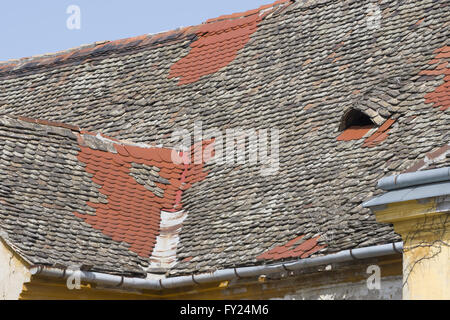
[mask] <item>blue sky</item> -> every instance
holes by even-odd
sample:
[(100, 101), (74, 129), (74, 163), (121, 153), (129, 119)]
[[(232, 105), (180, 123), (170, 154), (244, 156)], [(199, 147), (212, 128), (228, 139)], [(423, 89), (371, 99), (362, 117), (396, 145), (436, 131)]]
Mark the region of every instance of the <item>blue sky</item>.
[[(113, 40), (150, 33), (156, 33), (173, 29), (183, 26), (196, 25), (208, 19), (222, 15), (256, 8), (262, 5), (274, 2), (276, 0), (228, 0), (224, 1), (206, 0), (104, 0), (2, 0), (0, 15), (0, 61), (59, 51), (84, 44), (105, 40)], [(71, 30), (67, 28), (66, 22), (70, 15), (65, 12), (70, 5), (77, 5), (81, 11), (81, 22), (79, 30)]]

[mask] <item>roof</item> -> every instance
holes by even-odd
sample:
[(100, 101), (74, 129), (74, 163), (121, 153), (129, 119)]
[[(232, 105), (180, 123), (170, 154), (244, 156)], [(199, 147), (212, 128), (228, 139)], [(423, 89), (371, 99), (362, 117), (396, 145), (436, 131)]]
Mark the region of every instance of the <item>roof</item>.
[(412, 200), (419, 200), (434, 197), (450, 195), (450, 167), (436, 169), (402, 174), (386, 178), (379, 180), (378, 187), (389, 191), (363, 204), (363, 206), (368, 208), (398, 202), (402, 202)]
[(179, 228), (175, 223), (170, 230), (165, 230), (161, 223), (163, 215), (179, 219), (179, 212), (183, 210), (182, 192), (206, 176), (202, 164), (187, 164), (188, 154), (182, 155), (178, 164), (172, 161), (172, 149), (120, 142), (82, 131), (76, 127), (25, 118), (2, 116), (0, 120), (2, 182), (0, 216), (2, 220), (1, 228), (6, 234), (7, 240), (15, 245), (20, 254), (33, 264), (60, 265), (81, 265), (110, 272), (134, 272), (143, 273), (143, 267), (152, 262), (161, 262), (161, 257), (155, 256), (155, 245), (161, 235), (177, 234)]
[[(49, 251), (41, 257), (36, 256), (33, 262), (47, 264), (79, 262), (96, 251), (94, 242), (83, 242), (82, 233), (92, 233), (109, 247), (92, 264), (111, 273), (152, 269), (149, 252), (165, 267), (161, 270), (170, 276), (203, 272), (238, 266), (246, 266), (332, 253), (337, 251), (399, 241), (391, 226), (378, 224), (368, 209), (364, 209), (361, 204), (379, 193), (375, 182), (387, 175), (449, 165), (449, 92), (450, 58), (448, 1), (383, 1), (377, 6), (361, 5), (360, 1), (282, 1), (263, 9), (210, 20), (204, 24), (162, 34), (97, 44), (61, 53), (0, 64), (0, 114), (21, 116), (65, 123), (127, 143), (175, 149), (172, 133), (181, 128), (187, 130), (194, 144), (206, 140), (194, 136), (194, 125), (201, 123), (203, 132), (214, 128), (220, 132), (238, 128), (270, 133), (270, 139), (279, 137), (279, 167), (273, 174), (261, 175), (261, 163), (207, 163), (191, 172), (195, 181), (177, 197), (183, 205), (175, 222), (161, 213), (160, 229), (140, 243), (124, 242), (118, 226), (95, 225), (92, 212), (110, 204), (111, 195), (92, 190), (104, 203), (93, 205), (84, 197), (72, 197), (79, 208), (62, 212), (54, 208), (54, 221), (73, 221), (79, 228), (71, 243), (80, 245), (82, 256), (66, 251), (67, 257), (60, 255), (58, 248), (72, 229), (63, 228), (58, 237), (48, 236), (44, 231), (49, 222), (38, 215), (51, 209), (42, 206), (75, 206), (69, 201), (44, 203), (28, 186), (29, 177), (23, 179), (17, 190), (18, 199), (35, 199), (23, 205), (16, 203), (12, 208), (5, 205), (5, 194), (0, 194), (1, 230), (8, 223), (7, 236), (24, 252), (40, 252), (36, 246)], [(88, 170), (111, 159), (98, 156), (98, 152), (82, 152), (74, 170), (87, 179), (85, 188), (97, 187), (100, 176), (110, 185), (116, 171), (110, 168), (98, 177)], [(361, 135), (347, 134), (339, 140), (341, 120), (350, 109), (360, 110), (369, 116), (375, 127)], [(2, 130), (14, 149), (22, 150), (27, 141), (40, 141), (36, 137), (28, 136), (15, 124)], [(51, 159), (60, 154), (59, 145), (38, 159), (41, 166), (52, 167)], [(71, 133), (72, 158), (81, 150), (73, 129)], [(150, 181), (157, 178), (141, 161), (135, 162)], [(15, 237), (15, 232), (25, 223), (33, 229)], [(13, 155), (3, 167), (13, 168), (20, 157)], [(68, 178), (48, 185), (65, 190)], [(12, 181), (16, 171), (10, 169), (3, 181)], [(24, 216), (23, 212), (34, 207), (37, 215)], [(1, 149), (0, 159), (8, 157), (11, 150)], [(164, 245), (158, 246), (158, 237), (171, 240)], [(129, 214), (145, 222), (136, 209)], [(55, 126), (45, 126), (44, 131), (53, 132)], [(246, 149), (246, 156), (254, 155), (253, 149)], [(158, 215), (155, 210), (152, 215), (157, 226)], [(2, 182), (2, 188), (12, 188), (8, 183)], [(152, 185), (148, 191), (161, 191)]]

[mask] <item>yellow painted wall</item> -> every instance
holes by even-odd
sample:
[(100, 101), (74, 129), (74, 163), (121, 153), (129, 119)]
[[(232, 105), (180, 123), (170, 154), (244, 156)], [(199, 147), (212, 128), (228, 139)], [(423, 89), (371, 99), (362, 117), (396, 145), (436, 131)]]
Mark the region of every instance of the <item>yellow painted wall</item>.
[(380, 223), (393, 223), (395, 231), (401, 235), (403, 240), (403, 299), (446, 299), (450, 299), (450, 214), (448, 205), (450, 198), (434, 197), (432, 198), (395, 203), (372, 209)]
[(403, 263), (404, 265), (404, 278), (405, 285), (403, 289), (403, 293), (404, 299), (412, 299), (416, 300), (433, 299), (447, 300), (450, 299), (450, 233), (447, 233), (446, 239), (441, 238), (438, 242), (436, 239), (420, 239), (423, 241), (407, 241), (407, 248), (404, 253)]
[(32, 281), (24, 285), (22, 293), (20, 295), (20, 300), (137, 300), (160, 299), (159, 295), (144, 294), (137, 292), (128, 292), (117, 290), (111, 290), (94, 288), (89, 285), (82, 285), (80, 289), (69, 290), (66, 286), (65, 282), (54, 279), (50, 280), (42, 279), (32, 279)]

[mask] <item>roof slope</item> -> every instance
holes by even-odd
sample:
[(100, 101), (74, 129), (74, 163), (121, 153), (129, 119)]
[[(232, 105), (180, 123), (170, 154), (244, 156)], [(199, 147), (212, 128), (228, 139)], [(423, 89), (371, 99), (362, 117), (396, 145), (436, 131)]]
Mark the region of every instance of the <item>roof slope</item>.
[[(0, 120), (0, 163), (2, 183), (0, 187), (0, 230), (8, 242), (13, 244), (26, 260), (33, 264), (86, 266), (96, 270), (122, 274), (127, 272), (142, 274), (151, 261), (158, 262), (158, 258), (152, 255), (161, 232), (161, 217), (163, 212), (176, 218), (183, 207), (182, 192), (207, 176), (202, 165), (188, 164), (187, 157), (179, 156), (179, 164), (173, 162), (171, 149), (119, 142), (97, 135), (80, 131), (77, 127), (37, 120), (2, 116)], [(176, 233), (179, 227), (175, 226), (171, 233)]]
[[(146, 261), (130, 250), (130, 246), (123, 242), (114, 241), (99, 231), (89, 228), (75, 213), (91, 215), (96, 212), (87, 202), (105, 203), (105, 199), (85, 169), (85, 164), (78, 159), (81, 148), (78, 142), (76, 133), (65, 127), (46, 126), (22, 121), (7, 117), (0, 117), (0, 174), (1, 178), (0, 193), (0, 226), (1, 236), (17, 250), (30, 263), (66, 266), (82, 265), (87, 268), (94, 266), (104, 272), (124, 274), (143, 274), (141, 266)], [(105, 148), (105, 143), (98, 143), (96, 148)]]
[[(202, 121), (203, 130), (218, 128), (222, 133), (231, 128), (262, 130), (279, 129), (279, 171), (272, 175), (260, 175), (261, 164), (246, 163), (238, 165), (206, 164), (208, 176), (183, 192), (183, 208), (189, 213), (184, 221), (177, 252), (179, 263), (170, 269), (171, 275), (205, 271), (234, 266), (263, 263), (267, 260), (301, 258), (306, 253), (319, 254), (400, 240), (391, 227), (377, 224), (370, 211), (361, 207), (361, 203), (374, 195), (377, 180), (386, 175), (425, 168), (435, 162), (427, 156), (439, 152), (435, 166), (447, 166), (450, 160), (442, 148), (450, 142), (449, 92), (450, 32), (449, 1), (383, 1), (373, 8), (369, 1), (321, 1), (279, 2), (277, 7), (212, 20), (203, 26), (192, 27), (157, 36), (149, 36), (98, 45), (49, 57), (11, 62), (0, 66), (0, 113), (66, 122), (119, 139), (173, 147), (171, 135), (177, 128), (185, 128), (193, 135), (194, 121)], [(377, 126), (361, 139), (338, 140), (342, 118), (351, 107), (365, 112)]]

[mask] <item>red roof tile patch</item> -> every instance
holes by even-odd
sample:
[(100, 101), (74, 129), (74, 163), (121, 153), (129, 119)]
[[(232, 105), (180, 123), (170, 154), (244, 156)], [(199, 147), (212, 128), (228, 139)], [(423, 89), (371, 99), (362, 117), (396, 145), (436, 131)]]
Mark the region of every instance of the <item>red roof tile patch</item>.
[(391, 127), (395, 122), (396, 121), (392, 119), (388, 119), (378, 128), (376, 132), (366, 139), (363, 145), (365, 147), (373, 147), (377, 145), (383, 141), (388, 137), (388, 133)]
[(218, 18), (209, 20), (204, 24), (198, 27), (197, 33), (198, 39), (192, 43), (190, 52), (171, 67), (169, 78), (180, 78), (179, 85), (192, 83), (197, 81), (203, 76), (215, 73), (230, 63), (236, 58), (237, 54), (247, 43), (250, 39), (251, 35), (256, 32), (258, 24), (262, 21), (264, 11), (289, 2), (288, 0), (277, 1), (273, 4), (264, 6), (258, 9), (236, 14), (222, 16)]
[(304, 236), (300, 236), (296, 238), (291, 240), (284, 245), (277, 246), (266, 252), (258, 256), (257, 259), (262, 260), (276, 260), (299, 257), (303, 259), (308, 257), (326, 247), (324, 246), (318, 245), (318, 240), (320, 236), (301, 242), (301, 241)]
[[(149, 257), (155, 245), (160, 226), (160, 214), (162, 210), (171, 212), (182, 210), (182, 193), (186, 188), (183, 184), (188, 181), (191, 185), (204, 179), (207, 175), (203, 170), (203, 164), (188, 163), (186, 156), (180, 155), (184, 162), (177, 164), (171, 160), (172, 149), (162, 148), (145, 148), (137, 146), (114, 144), (117, 154), (92, 149), (80, 143), (80, 151), (77, 159), (86, 164), (85, 170), (93, 175), (92, 181), (101, 186), (98, 191), (106, 197), (107, 203), (94, 203), (90, 201), (86, 204), (95, 210), (95, 215), (85, 215), (77, 212), (73, 213), (95, 228), (116, 241), (124, 241), (130, 245), (130, 250), (143, 257)], [(147, 187), (139, 182), (131, 174), (132, 167), (136, 164), (154, 168), (162, 179), (168, 179), (165, 183), (155, 182), (156, 187), (162, 190), (162, 194), (155, 194)], [(78, 140), (82, 141), (83, 137), (79, 135)], [(207, 146), (209, 142), (204, 142), (203, 147)]]
[(450, 64), (448, 60), (450, 59), (450, 46), (445, 46), (440, 48), (435, 51), (437, 54), (434, 59), (429, 62), (431, 64), (438, 64), (435, 68), (431, 70), (423, 70), (419, 73), (423, 75), (438, 76), (443, 75), (446, 77), (443, 78), (444, 82), (432, 92), (430, 92), (425, 95), (425, 103), (433, 103), (433, 107), (440, 107), (440, 111), (444, 111), (450, 108)]
[(338, 141), (343, 141), (358, 140), (364, 137), (370, 130), (374, 128), (374, 126), (373, 125), (369, 125), (367, 126), (353, 126), (348, 128), (341, 133), (337, 138)]

